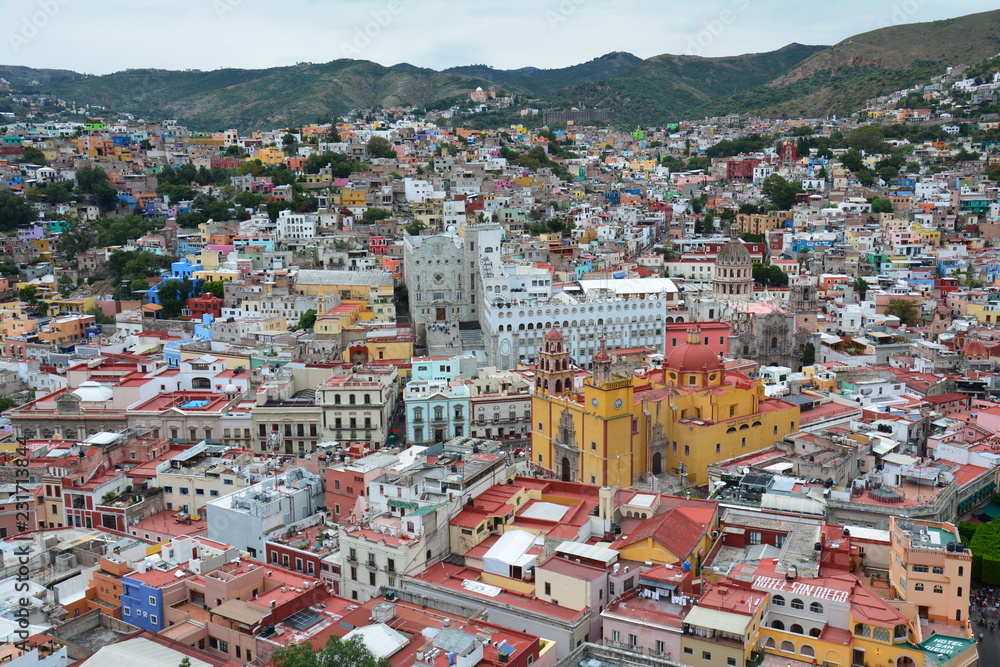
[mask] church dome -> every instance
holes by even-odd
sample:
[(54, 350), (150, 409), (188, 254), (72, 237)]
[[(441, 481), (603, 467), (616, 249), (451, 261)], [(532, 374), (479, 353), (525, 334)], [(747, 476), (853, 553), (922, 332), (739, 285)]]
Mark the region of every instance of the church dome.
[(79, 397), (81, 401), (90, 402), (103, 402), (112, 399), (114, 394), (112, 389), (95, 381), (89, 380), (81, 383), (77, 389), (71, 392)]
[(987, 351), (983, 343), (979, 339), (969, 339), (963, 347), (963, 355), (967, 358), (986, 358), (988, 355)]
[(737, 239), (732, 239), (722, 248), (717, 257), (716, 264), (733, 267), (748, 267), (752, 266), (752, 257), (744, 244)]
[(711, 348), (701, 342), (700, 331), (689, 332), (688, 342), (679, 346), (673, 350), (667, 358), (664, 367), (682, 373), (702, 373), (723, 370), (723, 365), (719, 358)]
[(562, 340), (563, 336), (559, 330), (554, 327), (550, 331), (545, 334), (544, 338), (547, 340)]

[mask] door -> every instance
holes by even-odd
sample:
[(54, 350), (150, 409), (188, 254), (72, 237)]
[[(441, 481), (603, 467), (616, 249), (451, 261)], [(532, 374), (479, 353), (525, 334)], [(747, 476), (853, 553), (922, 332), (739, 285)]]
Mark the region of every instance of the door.
[(561, 474), (562, 481), (572, 481), (571, 478), (570, 463), (568, 457), (564, 457), (562, 460), (562, 476)]
[(436, 321), (442, 322), (446, 320), (446, 308), (442, 307), (438, 307), (436, 310)]
[(434, 429), (434, 443), (444, 442), (443, 433), (443, 429)]
[(658, 452), (659, 453), (654, 454), (652, 461), (652, 474), (656, 475), (660, 475), (663, 471), (662, 466), (662, 454)]

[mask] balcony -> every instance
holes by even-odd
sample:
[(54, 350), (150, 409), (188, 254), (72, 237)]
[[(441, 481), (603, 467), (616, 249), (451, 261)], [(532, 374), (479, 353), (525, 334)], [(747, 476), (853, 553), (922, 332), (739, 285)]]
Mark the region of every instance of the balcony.
[(346, 561), (353, 564), (357, 564), (358, 560), (356, 556), (347, 555)]
[(376, 562), (374, 561), (366, 561), (365, 564), (366, 567), (373, 570), (377, 570), (378, 566)]
[(643, 653), (642, 647), (636, 645), (619, 642), (609, 641), (605, 643), (609, 647), (621, 650), (623, 650), (639, 654)]

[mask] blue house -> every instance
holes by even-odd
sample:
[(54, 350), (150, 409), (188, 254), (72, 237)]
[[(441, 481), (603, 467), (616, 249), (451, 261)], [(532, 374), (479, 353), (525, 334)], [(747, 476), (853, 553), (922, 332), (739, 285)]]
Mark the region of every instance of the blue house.
[[(160, 589), (143, 581), (149, 573), (135, 572), (122, 577), (123, 591), (121, 598), (122, 610), (122, 620), (153, 632), (158, 632), (165, 627), (163, 608), (163, 597)], [(155, 574), (163, 574), (154, 569)]]

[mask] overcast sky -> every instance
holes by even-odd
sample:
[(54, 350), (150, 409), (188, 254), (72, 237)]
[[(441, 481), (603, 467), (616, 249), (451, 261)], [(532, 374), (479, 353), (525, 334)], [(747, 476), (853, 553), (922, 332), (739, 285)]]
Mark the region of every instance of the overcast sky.
[(169, 0), (0, 0), (0, 64), (64, 69), (101, 74), (129, 68), (152, 67), (168, 69), (264, 68), (302, 62), (324, 62), (346, 57), (371, 60), (386, 65), (404, 62), (437, 69), (480, 62), (502, 69), (532, 66), (547, 68), (570, 66), (616, 50), (646, 57), (666, 53), (718, 56), (774, 50), (791, 42), (829, 45), (855, 34), (895, 24), (929, 21), (995, 9), (997, 3), (984, 0), (840, 0), (833, 2), (750, 0), (486, 0)]

